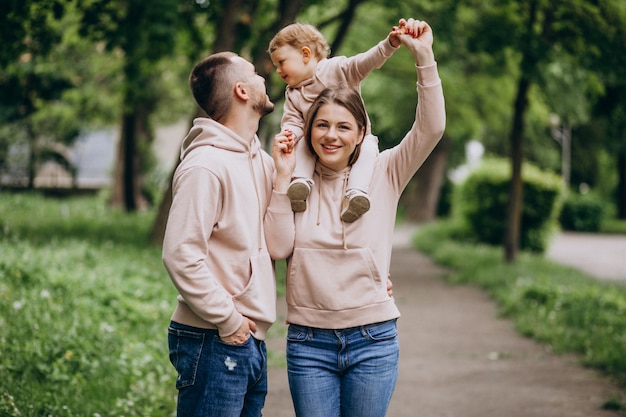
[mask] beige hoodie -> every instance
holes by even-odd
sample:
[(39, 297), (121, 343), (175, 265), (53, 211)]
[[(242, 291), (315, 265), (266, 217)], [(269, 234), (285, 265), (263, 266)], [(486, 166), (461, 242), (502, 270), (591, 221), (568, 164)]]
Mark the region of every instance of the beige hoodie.
[(411, 129), (398, 145), (379, 154), (370, 186), (371, 209), (354, 223), (343, 223), (340, 218), (349, 168), (336, 172), (317, 164), (312, 191), (307, 202), (308, 210), (294, 215), (291, 210), (289, 198), (283, 193), (274, 192), (266, 216), (265, 227), (269, 251), (275, 259), (287, 258), (288, 264), (286, 291), (288, 322), (311, 327), (339, 329), (369, 324), (397, 318), (400, 314), (392, 298), (387, 295), (386, 285), (390, 264), (393, 232), (398, 202), (404, 188), (441, 138), (445, 127), (445, 115), (444, 98), (436, 64), (425, 67), (417, 67), (419, 96), (415, 122)]
[(266, 248), (262, 220), (269, 201), (272, 187), (273, 161), (261, 148), (257, 137), (250, 143), (219, 123), (207, 118), (197, 118), (182, 145), (181, 161), (175, 172), (173, 180), (173, 198), (163, 245), (163, 262), (179, 293), (177, 306), (172, 316), (173, 321), (194, 327), (218, 329), (220, 336), (232, 335), (240, 326), (244, 315), (256, 322), (258, 329), (254, 336), (262, 341), (267, 330), (275, 320), (276, 292), (273, 265)]

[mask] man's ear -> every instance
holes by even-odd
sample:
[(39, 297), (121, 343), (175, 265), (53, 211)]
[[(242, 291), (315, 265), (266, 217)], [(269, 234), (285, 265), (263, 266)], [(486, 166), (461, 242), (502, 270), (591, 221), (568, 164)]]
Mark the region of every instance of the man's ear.
[(246, 101), (250, 99), (249, 95), (248, 94), (247, 89), (244, 83), (240, 82), (239, 82), (235, 84), (234, 89), (235, 96), (240, 99), (244, 101)]
[(310, 48), (306, 46), (305, 46), (301, 48), (301, 52), (304, 64), (308, 64), (308, 63), (312, 56), (312, 52)]

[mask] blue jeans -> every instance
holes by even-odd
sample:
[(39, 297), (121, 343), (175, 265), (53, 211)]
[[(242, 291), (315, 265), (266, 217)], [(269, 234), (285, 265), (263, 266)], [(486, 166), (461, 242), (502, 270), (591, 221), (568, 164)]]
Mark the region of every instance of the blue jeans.
[(168, 331), (169, 357), (178, 374), (176, 385), (178, 392), (177, 417), (261, 417), (267, 391), (267, 359), (265, 342), (250, 337), (244, 344), (238, 345), (227, 344), (221, 341), (216, 330), (202, 329), (171, 322)]
[(396, 383), (398, 371), (399, 347), (396, 320), (339, 330), (319, 329), (289, 324), (287, 339), (287, 363), (289, 384), (296, 415), (300, 417), (381, 417), (385, 416)]

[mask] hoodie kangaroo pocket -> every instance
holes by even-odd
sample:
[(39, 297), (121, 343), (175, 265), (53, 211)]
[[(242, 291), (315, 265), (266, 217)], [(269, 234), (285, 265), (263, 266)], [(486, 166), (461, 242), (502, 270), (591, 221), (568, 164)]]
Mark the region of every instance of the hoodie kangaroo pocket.
[(289, 274), (287, 282), (287, 302), (293, 305), (310, 308), (335, 311), (355, 308), (385, 301), (389, 299), (386, 289), (386, 282), (382, 280), (371, 251), (367, 248), (347, 249), (309, 249), (298, 248), (294, 252), (290, 265)]
[(251, 276), (250, 280), (242, 292), (233, 297), (237, 309), (241, 314), (254, 319), (260, 319), (266, 322), (271, 323), (275, 321), (276, 288), (273, 267), (268, 252), (264, 252), (250, 258), (251, 270)]

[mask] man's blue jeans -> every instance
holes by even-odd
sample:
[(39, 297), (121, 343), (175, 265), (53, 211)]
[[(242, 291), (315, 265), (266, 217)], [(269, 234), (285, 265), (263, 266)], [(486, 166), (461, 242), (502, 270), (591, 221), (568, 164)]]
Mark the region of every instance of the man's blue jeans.
[(251, 337), (242, 345), (227, 344), (221, 341), (216, 330), (202, 329), (171, 322), (168, 331), (169, 359), (179, 374), (175, 386), (179, 390), (177, 412), (178, 417), (261, 417), (267, 391), (267, 359), (265, 343)]
[(381, 417), (385, 416), (396, 383), (398, 371), (399, 347), (396, 320), (339, 330), (320, 329), (290, 324), (288, 329), (287, 342), (287, 362), (289, 383), (296, 416), (301, 417)]

